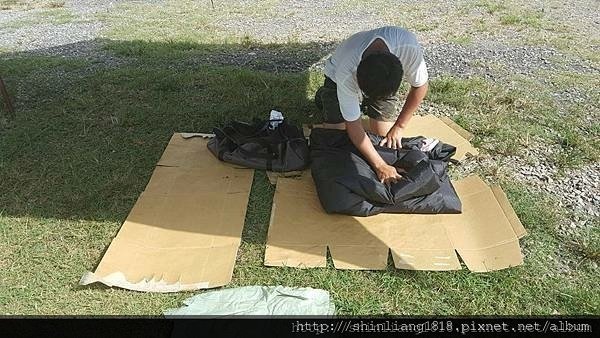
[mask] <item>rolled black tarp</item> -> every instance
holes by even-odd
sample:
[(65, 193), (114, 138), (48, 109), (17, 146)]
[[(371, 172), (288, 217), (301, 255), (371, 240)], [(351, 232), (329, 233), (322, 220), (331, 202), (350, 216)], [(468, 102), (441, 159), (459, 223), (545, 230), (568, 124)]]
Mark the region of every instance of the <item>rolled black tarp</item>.
[(434, 146), (424, 147), (432, 141), (424, 137), (402, 138), (402, 149), (395, 150), (378, 145), (382, 137), (367, 133), (376, 150), (388, 164), (398, 168), (404, 179), (396, 183), (387, 185), (380, 182), (375, 172), (353, 144), (345, 131), (341, 130), (316, 128), (311, 131), (310, 144), (311, 170), (321, 204), (327, 213), (338, 213), (359, 216), (369, 216), (384, 212), (391, 213), (417, 213), (426, 214), (461, 213), (461, 202), (447, 174), (448, 163), (456, 151), (455, 147), (436, 140)]

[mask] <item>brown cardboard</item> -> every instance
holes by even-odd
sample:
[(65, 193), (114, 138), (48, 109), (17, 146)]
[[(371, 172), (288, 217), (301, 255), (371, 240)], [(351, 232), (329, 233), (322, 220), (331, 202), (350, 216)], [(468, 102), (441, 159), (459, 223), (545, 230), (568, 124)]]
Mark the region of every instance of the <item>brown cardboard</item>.
[(527, 233), (524, 227), (520, 221), (516, 213), (512, 207), (506, 195), (502, 189), (498, 186), (492, 186), (492, 190), (498, 202), (502, 208), (507, 218), (511, 224), (515, 233), (519, 239), (524, 237)]
[[(462, 128), (452, 120), (446, 117), (439, 118), (433, 115), (423, 115), (425, 116), (414, 115), (405, 130), (403, 137), (423, 136), (438, 139), (445, 143), (455, 146), (457, 150), (453, 158), (460, 161), (464, 159), (467, 154), (474, 155), (478, 155), (478, 150), (469, 142), (474, 136)], [(306, 137), (310, 136), (311, 128), (321, 128), (324, 126), (319, 124), (312, 126), (304, 125), (303, 130)], [(369, 131), (369, 119), (362, 119), (364, 129)]]
[[(443, 120), (432, 115), (426, 115), (424, 116), (413, 116), (405, 130), (404, 136), (408, 137), (413, 136), (424, 136), (438, 139), (445, 143), (455, 146), (457, 149), (456, 154), (452, 157), (458, 160), (463, 160), (466, 156), (466, 154), (478, 155), (478, 151), (469, 141), (472, 136), (467, 132), (449, 119)], [(446, 124), (451, 122), (451, 125)], [(468, 137), (463, 137), (463, 135)]]
[(511, 223), (506, 216), (504, 211), (491, 189), (478, 176), (471, 176), (453, 183), (455, 189), (461, 200), (463, 206), (461, 215), (447, 215), (445, 224), (448, 235), (455, 248), (469, 269), (476, 272), (492, 271), (522, 264), (522, 257), (517, 236)]
[(264, 263), (269, 266), (322, 267), (326, 266), (326, 253), (328, 247), (336, 269), (386, 269), (389, 249), (397, 268), (415, 270), (455, 270), (461, 268), (456, 251), (471, 271), (478, 272), (497, 270), (523, 264), (518, 239), (513, 224), (506, 215), (513, 212), (507, 200), (498, 201), (497, 196), (480, 178), (473, 176), (454, 182), (455, 187), (463, 204), (463, 213), (450, 215), (384, 214), (367, 217), (326, 214), (320, 205), (310, 173), (306, 172), (301, 178), (279, 178), (274, 198)]
[(304, 171), (300, 171), (280, 172), (266, 171), (267, 176), (269, 181), (273, 186), (277, 183), (277, 179), (280, 177), (297, 177), (302, 175)]
[(442, 121), (455, 131), (463, 138), (469, 141), (471, 141), (474, 137), (471, 133), (464, 129), (450, 118), (446, 116), (441, 116), (439, 119)]
[(88, 273), (82, 277), (81, 285), (96, 282), (138, 291), (169, 292), (217, 287), (227, 284), (231, 279), (245, 217), (246, 208), (253, 176), (253, 170), (235, 168), (217, 160), (206, 148), (207, 140), (202, 138), (185, 139), (179, 134), (175, 134), (171, 139), (144, 191), (140, 196), (93, 274)]

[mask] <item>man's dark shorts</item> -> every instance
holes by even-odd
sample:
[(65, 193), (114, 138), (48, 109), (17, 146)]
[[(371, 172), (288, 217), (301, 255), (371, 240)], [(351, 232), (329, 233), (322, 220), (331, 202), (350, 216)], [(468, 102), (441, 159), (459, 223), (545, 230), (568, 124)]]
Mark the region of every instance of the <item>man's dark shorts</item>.
[[(345, 121), (340, 110), (337, 94), (337, 86), (335, 82), (328, 77), (325, 77), (324, 85), (317, 90), (315, 97), (315, 102), (318, 108), (323, 113), (323, 122), (332, 124), (337, 123), (341, 123)], [(361, 104), (361, 111), (368, 116), (377, 120), (389, 122), (395, 122), (399, 114), (399, 107), (400, 101), (396, 95), (385, 98), (374, 100), (366, 97)]]

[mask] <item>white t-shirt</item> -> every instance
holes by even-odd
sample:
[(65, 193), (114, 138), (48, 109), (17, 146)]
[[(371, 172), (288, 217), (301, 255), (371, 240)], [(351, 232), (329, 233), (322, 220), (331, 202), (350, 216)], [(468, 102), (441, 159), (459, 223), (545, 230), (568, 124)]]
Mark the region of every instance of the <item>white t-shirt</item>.
[(404, 73), (404, 78), (412, 87), (420, 87), (428, 82), (428, 74), (421, 47), (417, 41), (414, 34), (404, 29), (397, 27), (388, 26), (368, 31), (360, 32), (351, 36), (340, 44), (335, 51), (327, 60), (325, 64), (325, 75), (332, 79), (337, 85), (337, 92), (340, 108), (343, 118), (347, 121), (354, 121), (361, 117), (360, 107), (361, 93), (356, 77), (356, 71), (365, 50), (373, 41), (379, 38), (386, 44), (390, 52), (398, 57), (402, 65)]

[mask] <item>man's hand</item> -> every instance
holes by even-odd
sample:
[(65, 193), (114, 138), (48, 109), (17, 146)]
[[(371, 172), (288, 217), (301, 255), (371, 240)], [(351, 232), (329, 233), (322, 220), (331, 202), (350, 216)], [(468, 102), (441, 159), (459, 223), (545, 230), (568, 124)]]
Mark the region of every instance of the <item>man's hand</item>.
[(388, 131), (388, 132), (384, 139), (383, 138), (379, 144), (381, 146), (386, 146), (393, 149), (399, 149), (402, 147), (401, 143), (401, 139), (404, 129), (395, 125)]
[(375, 170), (379, 179), (381, 183), (388, 184), (395, 183), (401, 179), (403, 178), (398, 174), (398, 173), (395, 167), (392, 166), (385, 163), (383, 163), (375, 167)]
[(396, 121), (392, 127), (387, 133), (384, 139), (380, 142), (380, 146), (386, 146), (390, 148), (397, 149), (401, 149), (401, 138), (404, 133), (404, 128), (408, 123), (413, 114), (421, 103), (428, 90), (428, 84), (426, 83), (419, 87), (411, 87), (407, 95), (406, 100), (402, 108)]
[(396, 170), (396, 168), (387, 164), (376, 151), (373, 145), (367, 136), (362, 126), (360, 119), (356, 120), (357, 121), (346, 122), (346, 129), (350, 139), (360, 152), (364, 155), (368, 162), (374, 169), (378, 177), (381, 183), (388, 184), (396, 182), (403, 177), (401, 177)]

